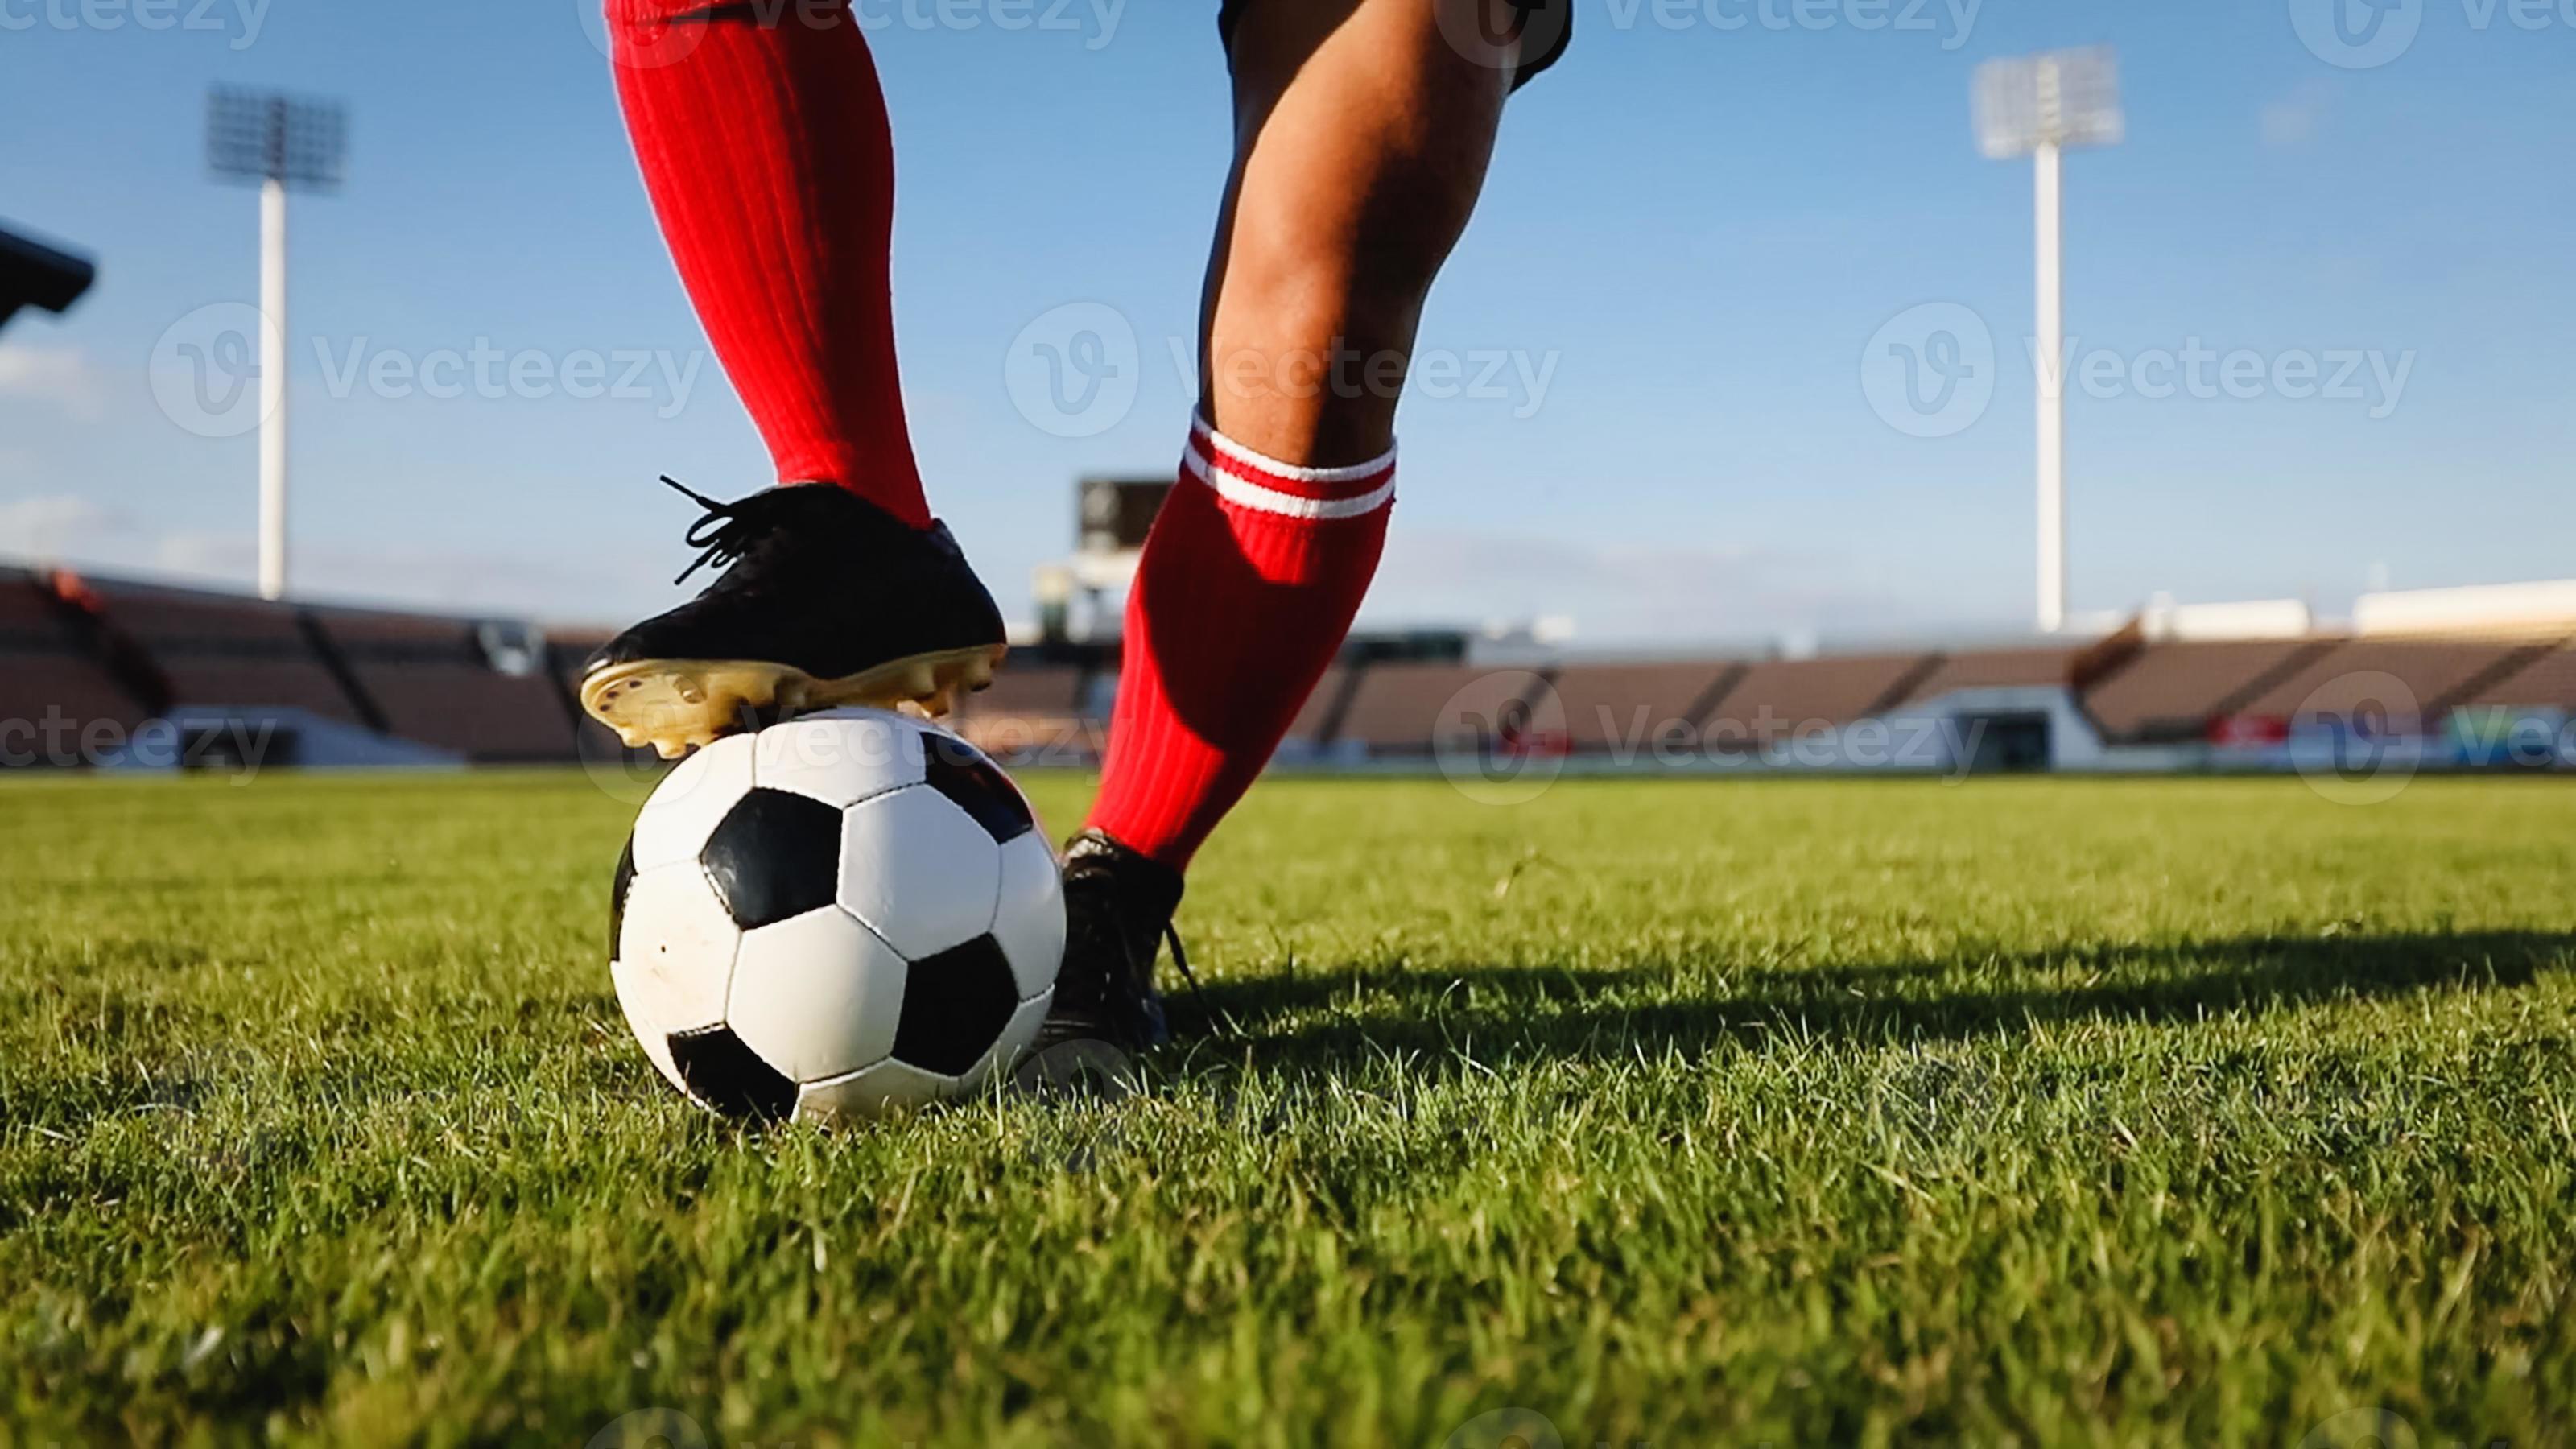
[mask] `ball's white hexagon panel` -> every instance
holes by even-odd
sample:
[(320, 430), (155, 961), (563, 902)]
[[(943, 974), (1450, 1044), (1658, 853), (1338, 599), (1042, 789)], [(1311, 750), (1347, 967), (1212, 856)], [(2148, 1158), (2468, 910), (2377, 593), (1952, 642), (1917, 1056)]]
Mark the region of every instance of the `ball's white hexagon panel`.
[(835, 905), (745, 933), (734, 966), (724, 1020), (756, 1054), (795, 1082), (808, 1082), (842, 1076), (884, 1059), (892, 1046), (900, 1019), (907, 964), (888, 944)]
[(992, 930), (1010, 964), (1022, 1001), (1050, 991), (1061, 963), (1067, 933), (1060, 869), (1054, 851), (1042, 833), (1033, 832), (1017, 837), (1000, 848), (1001, 874), (998, 903)]
[(984, 828), (943, 795), (926, 787), (911, 787), (858, 803), (845, 813), (839, 902), (911, 961), (924, 959), (984, 935), (993, 921), (1000, 882), (1000, 851)]
[(638, 873), (629, 887), (613, 977), (631, 1021), (647, 1022), (652, 1030), (637, 1029), (650, 1050), (654, 1037), (715, 1025), (723, 1020), (730, 976), (741, 934), (700, 867), (693, 860)]
[(632, 837), (636, 870), (643, 872), (696, 858), (715, 827), (741, 796), (753, 788), (753, 736), (733, 735), (701, 748), (670, 771), (647, 800), (635, 823)]
[(1038, 1032), (1051, 1005), (1052, 988), (1021, 1004), (1003, 1030), (993, 1049), (961, 1082), (961, 1095), (972, 1095), (981, 1091), (996, 1073), (1011, 1070)]
[(922, 1107), (953, 1097), (959, 1090), (959, 1083), (889, 1059), (847, 1076), (808, 1084), (801, 1089), (795, 1119), (825, 1123), (862, 1122)]
[(924, 775), (924, 724), (901, 715), (873, 709), (853, 708), (823, 712), (771, 727), (755, 736), (754, 779), (761, 786), (800, 793), (840, 809), (867, 798), (922, 782)]

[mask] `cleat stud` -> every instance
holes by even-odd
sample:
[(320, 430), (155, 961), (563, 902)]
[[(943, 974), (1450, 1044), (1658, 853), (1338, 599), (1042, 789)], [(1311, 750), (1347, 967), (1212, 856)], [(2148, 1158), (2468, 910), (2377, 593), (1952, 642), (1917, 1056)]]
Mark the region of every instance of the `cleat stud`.
[(669, 740), (658, 739), (653, 742), (653, 747), (658, 757), (664, 760), (677, 760), (685, 747), (677, 743)]
[(994, 678), (994, 665), (990, 659), (979, 657), (968, 662), (965, 668), (963, 678), (972, 689), (980, 690), (989, 686)]
[(643, 731), (629, 728), (618, 730), (620, 742), (625, 748), (632, 749), (645, 747), (648, 739)]
[(705, 703), (708, 697), (706, 688), (701, 681), (689, 678), (682, 678), (675, 682), (675, 693), (685, 703), (691, 705), (700, 705)]

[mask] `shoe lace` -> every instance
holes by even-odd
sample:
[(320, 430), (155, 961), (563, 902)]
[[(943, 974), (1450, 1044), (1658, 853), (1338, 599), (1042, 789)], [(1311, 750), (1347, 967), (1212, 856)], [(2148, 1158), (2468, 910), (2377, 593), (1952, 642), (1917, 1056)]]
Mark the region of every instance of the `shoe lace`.
[(1190, 991), (1193, 1003), (1204, 1017), (1213, 1022), (1214, 1016), (1208, 1009), (1204, 993), (1191, 967), (1180, 935), (1175, 925), (1167, 922), (1162, 929), (1162, 941), (1167, 944), (1176, 967)]
[(739, 559), (777, 527), (772, 503), (781, 490), (769, 490), (730, 503), (703, 495), (665, 474), (660, 481), (701, 506), (706, 512), (685, 534), (686, 544), (702, 550), (694, 562), (674, 579), (674, 585), (684, 583), (701, 569), (711, 565), (721, 570)]

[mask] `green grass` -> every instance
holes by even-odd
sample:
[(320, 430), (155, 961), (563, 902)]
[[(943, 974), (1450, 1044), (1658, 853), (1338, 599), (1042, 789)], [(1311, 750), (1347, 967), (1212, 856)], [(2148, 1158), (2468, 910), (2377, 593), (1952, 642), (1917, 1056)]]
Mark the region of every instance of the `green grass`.
[[(1150, 1093), (1109, 1107), (989, 1101), (865, 1132), (739, 1131), (691, 1110), (656, 1079), (622, 1026), (603, 967), (604, 888), (634, 797), (570, 775), (0, 785), (0, 1440), (498, 1440), (577, 1445), (629, 1410), (684, 1410), (715, 1444), (1436, 1443), (1473, 1416), (1512, 1405), (1547, 1415), (1570, 1445), (1751, 1446), (1904, 1440), (2289, 1445), (2341, 1413), (2389, 1410), (2429, 1445), (2566, 1442), (2576, 1366), (2576, 791), (2552, 782), (2421, 781), (2386, 805), (2337, 806), (2294, 782), (1566, 783), (1524, 807), (1475, 806), (1434, 782), (1268, 784), (1204, 860), (1182, 920), (1218, 1026), (1162, 1062)], [(1033, 781), (1053, 821), (1075, 818), (1087, 781)]]

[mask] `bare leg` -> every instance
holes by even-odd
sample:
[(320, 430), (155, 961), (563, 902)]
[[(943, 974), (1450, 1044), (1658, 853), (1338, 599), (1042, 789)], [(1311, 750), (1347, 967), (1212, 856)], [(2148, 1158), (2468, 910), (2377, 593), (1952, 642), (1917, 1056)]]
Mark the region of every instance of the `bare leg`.
[(1419, 0), (1255, 0), (1240, 18), (1233, 36), (1237, 152), (1210, 264), (1203, 310), (1202, 405), (1218, 431), (1285, 462), (1331, 466), (1376, 457), (1392, 444), (1394, 415), (1424, 298), (1464, 227), (1480, 192), (1510, 84), (1509, 74), (1450, 45), (1432, 5)]

